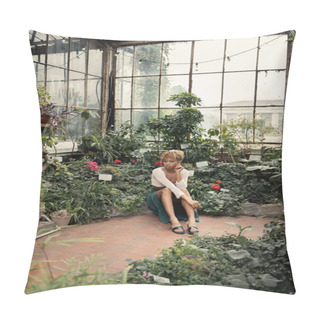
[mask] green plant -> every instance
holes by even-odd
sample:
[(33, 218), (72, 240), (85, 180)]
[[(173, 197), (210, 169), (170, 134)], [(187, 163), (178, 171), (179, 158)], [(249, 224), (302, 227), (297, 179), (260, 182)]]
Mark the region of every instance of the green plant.
[(100, 134), (95, 135), (90, 133), (89, 135), (81, 136), (78, 140), (79, 144), (79, 148), (85, 155), (90, 157), (91, 159), (100, 163), (108, 162), (112, 162), (112, 161), (119, 153), (115, 150), (114, 150), (109, 140), (104, 137)]
[(275, 128), (271, 126), (265, 126), (263, 122), (259, 117), (259, 115), (256, 115), (256, 118), (252, 119), (245, 118), (243, 115), (238, 115), (238, 119), (232, 119), (229, 123), (225, 124), (233, 137), (237, 140), (239, 146), (246, 152), (250, 151), (251, 146), (254, 142), (258, 142), (263, 143), (265, 134), (270, 133), (275, 131)]
[[(239, 226), (239, 235), (228, 235), (219, 237), (203, 236), (194, 236), (188, 240), (182, 239), (177, 240), (174, 246), (162, 250), (162, 255), (151, 259), (138, 260), (131, 263), (132, 268), (128, 272), (127, 279), (128, 283), (157, 283), (157, 277), (165, 278), (168, 285), (220, 285), (291, 294), (295, 292), (290, 265), (286, 250), (284, 233), (280, 231), (283, 227), (276, 222), (268, 226), (268, 231), (265, 236), (256, 240), (251, 240), (244, 237), (242, 233), (250, 227)], [(146, 274), (150, 276), (146, 279)]]
[(182, 108), (183, 107), (187, 107), (198, 106), (202, 105), (201, 104), (202, 99), (193, 94), (192, 93), (182, 92), (182, 93), (171, 95), (168, 101), (172, 101), (177, 103), (174, 104)]
[(45, 87), (41, 85), (37, 85), (38, 98), (41, 116), (41, 120), (44, 117), (48, 117), (47, 123), (44, 128), (42, 134), (42, 145), (45, 147), (54, 147), (58, 142), (60, 136), (65, 134), (64, 126), (67, 122), (67, 116), (72, 113), (77, 111), (73, 108), (64, 108), (61, 112), (61, 108), (50, 102), (51, 98)]

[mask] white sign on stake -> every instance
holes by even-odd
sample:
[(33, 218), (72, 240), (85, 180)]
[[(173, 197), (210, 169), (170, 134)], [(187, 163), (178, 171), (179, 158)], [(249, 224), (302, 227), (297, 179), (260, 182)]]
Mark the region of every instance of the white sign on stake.
[(108, 174), (99, 174), (99, 180), (107, 181), (111, 181), (112, 179), (112, 175)]
[(181, 149), (187, 149), (189, 146), (189, 144), (181, 144)]

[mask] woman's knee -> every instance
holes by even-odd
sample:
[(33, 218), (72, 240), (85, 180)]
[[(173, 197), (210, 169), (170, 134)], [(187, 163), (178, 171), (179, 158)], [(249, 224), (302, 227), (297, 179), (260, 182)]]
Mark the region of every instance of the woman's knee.
[(169, 188), (166, 188), (162, 189), (162, 194), (164, 194), (168, 196), (170, 195), (170, 197), (172, 193), (171, 190)]
[(167, 197), (171, 197), (172, 192), (171, 191), (169, 188), (164, 188), (159, 191), (157, 193), (158, 198), (160, 198), (160, 200), (163, 196)]

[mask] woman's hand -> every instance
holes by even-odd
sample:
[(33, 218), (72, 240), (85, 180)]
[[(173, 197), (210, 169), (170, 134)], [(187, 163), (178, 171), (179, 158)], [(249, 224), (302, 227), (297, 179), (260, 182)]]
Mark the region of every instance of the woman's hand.
[(194, 208), (192, 209), (200, 209), (201, 207), (201, 206), (199, 202), (194, 200), (190, 200), (188, 203)]
[(183, 167), (182, 166), (178, 164), (175, 168), (175, 170), (178, 172), (180, 172), (185, 168)]

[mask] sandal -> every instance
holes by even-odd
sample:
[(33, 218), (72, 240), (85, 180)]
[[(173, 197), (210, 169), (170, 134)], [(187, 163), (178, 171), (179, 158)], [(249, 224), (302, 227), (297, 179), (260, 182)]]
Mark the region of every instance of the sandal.
[[(172, 228), (172, 232), (173, 232), (177, 234), (184, 234), (185, 232), (185, 230), (181, 227), (183, 226), (176, 226), (178, 227), (174, 227)], [(183, 230), (181, 231), (176, 231), (178, 230)]]
[(191, 226), (187, 228), (187, 229), (189, 233), (190, 234), (194, 234), (199, 232), (198, 227), (194, 226)]

